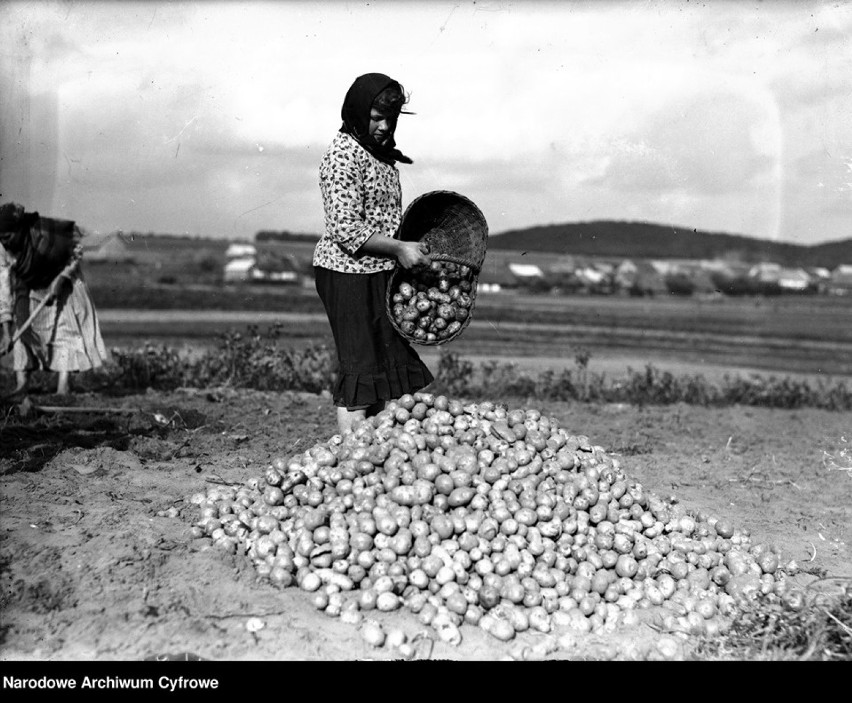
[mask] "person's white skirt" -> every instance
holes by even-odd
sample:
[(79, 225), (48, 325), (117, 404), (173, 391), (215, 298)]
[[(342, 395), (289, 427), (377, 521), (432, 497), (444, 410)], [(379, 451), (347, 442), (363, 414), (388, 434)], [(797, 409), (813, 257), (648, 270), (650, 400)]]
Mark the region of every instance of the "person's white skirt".
[[(31, 326), (14, 345), (13, 356), (14, 370), (83, 371), (101, 367), (109, 358), (103, 341), (94, 305), (82, 275), (78, 272), (70, 284), (66, 283), (57, 299), (44, 307), (35, 318)], [(29, 301), (29, 310), (34, 311), (48, 293), (48, 289), (30, 290)], [(18, 321), (21, 325), (25, 322), (25, 318)]]

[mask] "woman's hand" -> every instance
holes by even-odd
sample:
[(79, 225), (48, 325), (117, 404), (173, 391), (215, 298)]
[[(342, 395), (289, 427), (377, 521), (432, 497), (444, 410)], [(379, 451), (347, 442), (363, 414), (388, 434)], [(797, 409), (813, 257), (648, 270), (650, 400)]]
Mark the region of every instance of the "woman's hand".
[(13, 336), (11, 323), (2, 323), (0, 326), (0, 354), (5, 354), (11, 349)]
[(428, 247), (425, 243), (412, 241), (408, 242), (400, 241), (397, 255), (397, 259), (401, 267), (407, 269), (411, 269), (420, 266), (428, 266), (431, 262), (431, 258), (428, 254)]
[(404, 241), (374, 233), (363, 245), (358, 251), (367, 254), (396, 258), (400, 266), (406, 269), (430, 265), (431, 259), (428, 254), (429, 248), (426, 243), (414, 241)]

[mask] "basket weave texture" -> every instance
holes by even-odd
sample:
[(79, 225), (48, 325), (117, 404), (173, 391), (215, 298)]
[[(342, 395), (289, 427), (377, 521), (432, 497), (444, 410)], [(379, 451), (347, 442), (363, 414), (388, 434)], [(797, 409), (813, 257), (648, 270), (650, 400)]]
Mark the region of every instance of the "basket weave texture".
[(417, 339), (400, 328), (393, 316), (393, 296), (402, 281), (416, 280), (417, 273), (397, 267), (390, 278), (386, 295), (386, 307), (389, 320), (398, 333), (411, 343), (426, 346), (435, 346), (447, 343), (458, 337), (470, 323), (476, 297), (478, 278), (486, 254), (488, 231), (486, 220), (477, 206), (466, 197), (452, 191), (432, 191), (422, 195), (410, 203), (403, 215), (398, 238), (404, 241), (421, 241), (427, 243), (432, 261), (445, 261), (467, 266), (471, 271), (468, 279), (471, 284), (469, 313), (457, 331), (448, 337), (432, 341)]
[(428, 244), (433, 260), (444, 260), (469, 266), (476, 274), (480, 272), (486, 253), (488, 233), (487, 223), (481, 211), (470, 199), (451, 191), (431, 191), (420, 196), (410, 203), (403, 215), (400, 228), (400, 238), (404, 241), (422, 241)]

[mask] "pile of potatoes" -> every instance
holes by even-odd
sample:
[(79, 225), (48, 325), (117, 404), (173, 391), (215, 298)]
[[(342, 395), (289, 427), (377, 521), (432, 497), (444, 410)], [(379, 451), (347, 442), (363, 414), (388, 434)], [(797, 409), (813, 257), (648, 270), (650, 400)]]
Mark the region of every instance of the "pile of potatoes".
[(287, 460), (277, 458), (264, 474), (239, 487), (216, 486), (192, 497), (201, 512), (192, 530), (232, 553), (245, 553), (261, 577), (282, 588), (294, 585), (310, 593), (316, 608), (359, 626), (371, 644), (383, 640), (369, 612), (408, 609), (447, 643), (459, 644), (462, 624), (477, 625), (498, 640), (508, 641), (527, 629), (550, 635), (611, 632), (651, 619), (661, 630), (711, 636), (729, 628), (739, 602), (763, 595), (800, 608), (801, 592), (787, 587), (796, 563), (784, 563), (773, 546), (753, 544), (749, 534), (720, 519), (684, 510), (674, 497), (659, 497), (626, 475), (615, 457), (535, 409), (511, 409), (489, 402), (467, 404), (439, 395), (420, 393), (401, 397), (343, 439), (339, 434)]

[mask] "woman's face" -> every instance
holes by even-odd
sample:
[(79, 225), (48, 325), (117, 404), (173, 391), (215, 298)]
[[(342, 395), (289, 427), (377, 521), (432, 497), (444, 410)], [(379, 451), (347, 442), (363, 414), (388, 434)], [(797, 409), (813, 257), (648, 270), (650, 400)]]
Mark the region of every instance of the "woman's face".
[(369, 135), (379, 146), (384, 146), (394, 133), (397, 121), (397, 116), (385, 113), (374, 107), (370, 112)]

